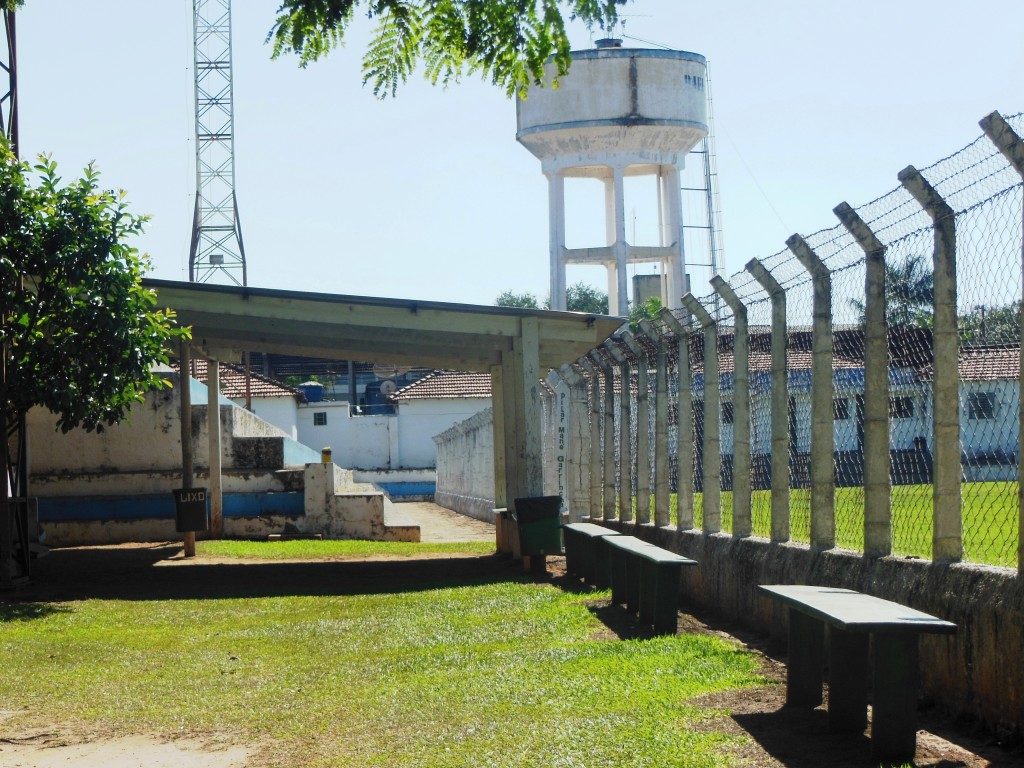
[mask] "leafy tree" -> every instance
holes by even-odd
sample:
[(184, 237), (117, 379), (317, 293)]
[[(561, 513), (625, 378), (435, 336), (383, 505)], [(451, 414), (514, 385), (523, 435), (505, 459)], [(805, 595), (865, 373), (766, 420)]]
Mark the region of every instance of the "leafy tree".
[(33, 406), (44, 406), (57, 415), (59, 429), (66, 432), (78, 426), (91, 431), (116, 422), (148, 391), (170, 385), (151, 368), (156, 363), (168, 363), (167, 346), (172, 340), (187, 337), (187, 330), (173, 327), (173, 312), (156, 308), (156, 295), (139, 282), (150, 262), (126, 241), (142, 231), (146, 219), (128, 212), (124, 194), (99, 190), (97, 171), (90, 165), (79, 178), (63, 186), (54, 161), (44, 156), (34, 165), (16, 160), (8, 145), (0, 140), (0, 297), (0, 343), (8, 347), (6, 378), (0, 397), (7, 425), (12, 425)]
[(501, 307), (514, 307), (532, 309), (540, 309), (538, 300), (535, 294), (529, 292), (517, 293), (511, 290), (506, 290), (497, 297), (495, 301), (495, 305)]
[(559, 76), (567, 73), (570, 62), (570, 46), (565, 27), (566, 19), (583, 21), (589, 28), (607, 28), (617, 20), (619, 6), (624, 6), (630, 0), (282, 0), (275, 22), (266, 39), (273, 44), (273, 58), (294, 53), (303, 68), (340, 45), (358, 9), (376, 25), (363, 59), (363, 83), (370, 83), (376, 96), (393, 95), (421, 62), (426, 79), (433, 84), (455, 82), (464, 74), (478, 73), (511, 94), (543, 81), (545, 62), (552, 56)]
[(635, 305), (630, 309), (629, 318), (630, 329), (635, 332), (639, 330), (639, 325), (640, 321), (645, 319), (655, 321), (659, 318), (663, 305), (659, 297), (651, 297), (639, 305)]
[(583, 282), (577, 282), (567, 287), (567, 310), (595, 314), (608, 314), (609, 303), (607, 294)]
[[(917, 255), (909, 257), (900, 264), (887, 263), (885, 267), (886, 287), (885, 291), (887, 307), (886, 312), (887, 322), (890, 327), (932, 327), (934, 296), (934, 281), (932, 269), (925, 257)], [(860, 314), (860, 322), (865, 323), (865, 307), (862, 301), (855, 299), (850, 303)]]
[(977, 306), (969, 313), (959, 318), (960, 335), (963, 340), (981, 343), (1002, 344), (1008, 343), (1019, 344), (1021, 340), (1020, 316), (1021, 302), (1017, 300), (1003, 306)]

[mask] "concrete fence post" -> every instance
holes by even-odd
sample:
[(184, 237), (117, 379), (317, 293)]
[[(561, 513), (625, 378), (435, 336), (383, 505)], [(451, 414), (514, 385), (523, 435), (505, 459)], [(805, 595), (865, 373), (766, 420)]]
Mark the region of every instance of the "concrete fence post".
[(703, 378), (704, 406), (703, 410), (702, 473), (703, 486), (702, 497), (702, 530), (706, 533), (718, 533), (721, 529), (721, 458), (720, 435), (720, 389), (717, 344), (718, 327), (715, 320), (692, 294), (683, 295), (683, 302), (701, 327), (703, 335)]
[(591, 434), (588, 415), (589, 409), (586, 377), (569, 364), (563, 364), (558, 370), (558, 374), (568, 389), (567, 405), (563, 405), (563, 394), (559, 392), (559, 408), (565, 407), (567, 411), (564, 427), (566, 431), (566, 486), (568, 497), (565, 502), (571, 522), (578, 522), (589, 515), (590, 503), (589, 499), (591, 462)]
[(960, 435), (959, 380), (958, 360), (959, 348), (957, 325), (956, 226), (955, 212), (916, 168), (909, 166), (898, 174), (899, 181), (929, 215), (933, 222), (934, 236), (933, 265), (934, 284), (933, 355), (933, 490), (934, 504), (933, 559), (937, 562), (955, 562), (962, 558), (961, 480), (962, 476)]
[(670, 496), (669, 473), (668, 432), (668, 377), (667, 342), (654, 324), (645, 319), (640, 322), (640, 330), (656, 347), (655, 417), (654, 484), (654, 494), (655, 502), (654, 521), (656, 526), (663, 527), (670, 524)]
[(787, 304), (785, 291), (759, 260), (753, 259), (744, 267), (769, 295), (772, 307), (771, 338), (771, 395), (770, 406), (771, 442), (771, 541), (778, 543), (790, 540), (789, 486), (790, 482), (789, 453), (789, 412), (787, 346)]
[(732, 471), (733, 537), (746, 537), (752, 534), (751, 437), (750, 395), (749, 380), (749, 333), (747, 309), (728, 282), (716, 274), (710, 281), (714, 289), (731, 310), (734, 319), (733, 412), (733, 467)]
[(651, 520), (650, 511), (651, 471), (650, 440), (649, 432), (650, 426), (650, 417), (648, 392), (649, 384), (649, 369), (647, 353), (633, 334), (626, 332), (621, 338), (636, 360), (635, 366), (637, 370), (636, 425), (637, 436), (636, 449), (636, 503), (638, 524), (649, 524)]
[(588, 507), (590, 520), (596, 521), (602, 517), (602, 463), (601, 440), (602, 411), (598, 368), (593, 365), (589, 358), (583, 357), (578, 362), (585, 375), (585, 380), (589, 390), (589, 422), (590, 438), (589, 442), (590, 450), (586, 458), (589, 464), (588, 476), (589, 480)]
[(603, 481), (602, 506), (603, 520), (608, 521), (614, 520), (616, 515), (615, 484), (615, 469), (614, 404), (614, 378), (612, 366), (602, 353), (596, 350), (591, 353), (591, 359), (603, 374), (603, 462), (602, 475)]
[(619, 364), (620, 380), (619, 413), (618, 519), (621, 523), (633, 520), (632, 499), (632, 462), (631, 439), (631, 399), (632, 401), (630, 363), (625, 354), (613, 340), (606, 342), (609, 355)]
[(864, 464), (864, 554), (868, 557), (883, 557), (891, 554), (891, 456), (890, 451), (888, 330), (886, 300), (885, 247), (851, 206), (843, 201), (833, 212), (865, 252), (865, 307), (864, 311), (865, 341), (864, 365), (865, 369), (863, 443), (861, 448)]
[(813, 295), (812, 324), (811, 456), (810, 461), (811, 501), (810, 544), (813, 549), (825, 550), (836, 546), (836, 531), (834, 501), (835, 494), (834, 425), (834, 360), (832, 318), (832, 291), (831, 272), (801, 236), (795, 234), (787, 240), (787, 246), (812, 277)]
[[(1005, 120), (999, 113), (994, 111), (980, 121), (980, 125), (985, 133), (1024, 180), (1024, 140)], [(1024, 577), (1024, 463), (1018, 462), (1018, 506), (1019, 510), (1018, 545), (1018, 574)], [(1024, 355), (1021, 355), (1018, 388), (1019, 402), (1024, 402)], [(1018, 426), (1018, 443), (1024, 434), (1024, 408), (1021, 408)], [(1024, 328), (1024, 302), (1022, 302), (1018, 319), (1018, 328)], [(1024, 245), (1022, 245), (1022, 269), (1024, 269)], [(1022, 230), (1024, 230), (1024, 218), (1022, 218)]]
[(677, 525), (679, 531), (692, 529), (694, 525), (694, 430), (692, 392), (692, 375), (689, 352), (690, 336), (688, 316), (684, 325), (669, 309), (665, 308), (661, 312), (660, 317), (667, 327), (675, 333), (677, 345)]

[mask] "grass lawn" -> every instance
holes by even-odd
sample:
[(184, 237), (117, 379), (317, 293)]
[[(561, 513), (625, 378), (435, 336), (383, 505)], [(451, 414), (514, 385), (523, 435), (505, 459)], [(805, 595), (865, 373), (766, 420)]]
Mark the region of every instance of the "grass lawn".
[[(495, 568), (491, 577), (460, 584), (415, 582), (386, 591), (345, 581), (348, 594), (182, 599), (84, 599), (72, 602), (22, 604), (0, 603), (0, 653), (12, 661), (0, 683), (4, 709), (26, 711), (4, 728), (35, 724), (88, 729), (100, 734), (227, 734), (239, 743), (263, 743), (262, 761), (272, 766), (416, 766), (420, 768), (472, 766), (726, 766), (735, 739), (706, 725), (713, 713), (691, 703), (699, 694), (761, 684), (755, 656), (719, 637), (697, 635), (621, 640), (610, 634), (587, 604), (598, 595), (566, 592), (550, 584), (510, 580), (511, 570)], [(168, 582), (193, 566), (149, 569)], [(206, 567), (279, 569), (276, 563)]]
[[(962, 512), (965, 561), (1016, 568), (1019, 531), (1018, 486), (1016, 482), (974, 482), (962, 484)], [(930, 558), (932, 550), (932, 485), (913, 485), (892, 487), (892, 514), (893, 550), (895, 554)], [(863, 487), (842, 487), (836, 489), (835, 505), (838, 546), (856, 551), (863, 551), (864, 501)], [(810, 539), (810, 489), (790, 489), (791, 536), (794, 541), (807, 543)], [(768, 538), (770, 533), (770, 491), (760, 490), (752, 493), (753, 530), (756, 536)], [(732, 492), (722, 491), (722, 530), (732, 531)], [(695, 495), (695, 528), (702, 525), (702, 493)], [(671, 494), (671, 523), (677, 523), (677, 495)]]
[(496, 549), (493, 541), (411, 543), (407, 542), (385, 542), (358, 540), (309, 540), (302, 539), (270, 542), (260, 541), (222, 540), (197, 542), (197, 554), (206, 556), (274, 560), (286, 559), (361, 558), (378, 556), (413, 557), (428, 554), (460, 554), (483, 555), (493, 553)]

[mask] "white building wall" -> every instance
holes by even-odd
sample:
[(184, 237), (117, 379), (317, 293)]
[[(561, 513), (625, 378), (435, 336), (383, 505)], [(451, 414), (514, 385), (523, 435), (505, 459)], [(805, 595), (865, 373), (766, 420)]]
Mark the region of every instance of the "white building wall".
[[(298, 404), (294, 397), (280, 397), (252, 398), (252, 410), (258, 417), (282, 430), (285, 434), (294, 439), (298, 439)], [(234, 404), (245, 407), (245, 397), (231, 399)]]
[(493, 438), (493, 412), (488, 408), (446, 430), (434, 439), (437, 450), (437, 482), (435, 500), (439, 505), (488, 522), (493, 522), (494, 493)]
[[(392, 467), (392, 431), (397, 432), (395, 417), (387, 415), (350, 416), (347, 400), (302, 404), (297, 409), (297, 429), (299, 442), (318, 450), (329, 445), (332, 450), (334, 463), (341, 467), (357, 469), (387, 469)], [(326, 423), (322, 425), (313, 424), (317, 413), (325, 414)]]
[(404, 468), (424, 468), (435, 467), (437, 459), (436, 447), (433, 438), (456, 424), (490, 407), (490, 398), (434, 399), (412, 400), (401, 403), (398, 409), (397, 453), (393, 466)]

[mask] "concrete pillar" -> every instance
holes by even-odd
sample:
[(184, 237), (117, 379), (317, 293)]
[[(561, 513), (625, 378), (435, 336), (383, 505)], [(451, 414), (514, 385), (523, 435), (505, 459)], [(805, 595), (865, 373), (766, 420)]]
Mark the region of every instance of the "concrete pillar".
[(518, 458), (522, 465), (520, 479), (523, 496), (543, 496), (542, 413), (540, 396), (539, 341), (539, 320), (535, 317), (526, 317), (521, 320), (521, 336), (516, 340), (515, 349), (519, 378), (516, 383), (516, 407), (521, 428)]
[[(1024, 178), (1024, 139), (1015, 132), (998, 112), (992, 112), (979, 122), (985, 133), (1019, 174)], [(1024, 463), (1018, 461), (1018, 496), (1019, 518), (1018, 554), (1018, 574), (1024, 577)], [(1018, 388), (1019, 402), (1024, 402), (1024, 355), (1021, 355)], [(1024, 436), (1024, 408), (1019, 408), (1018, 436)], [(1019, 328), (1024, 328), (1024, 303), (1019, 318)], [(1024, 269), (1024, 245), (1022, 245), (1022, 269)], [(1024, 219), (1022, 219), (1022, 229), (1024, 229)]]
[[(194, 484), (194, 466), (191, 423), (192, 419), (190, 378), (191, 366), (191, 350), (186, 341), (179, 341), (180, 433), (182, 460), (182, 489), (191, 489)], [(194, 532), (184, 532), (183, 537), (183, 553), (185, 557), (194, 557), (196, 553)]]
[[(500, 364), (490, 367), (491, 385), (493, 451), (494, 503), (495, 509), (507, 509), (509, 505), (508, 488), (506, 476), (506, 451), (507, 439), (505, 431), (505, 401), (506, 395), (503, 379), (503, 369)], [(496, 549), (500, 552), (511, 553), (511, 548), (501, 524), (496, 519)]]
[(645, 319), (640, 322), (640, 330), (656, 347), (656, 357), (654, 459), (654, 493), (655, 501), (654, 522), (659, 527), (670, 525), (670, 497), (668, 435), (668, 377), (667, 344), (665, 339), (654, 324)]
[(956, 226), (955, 212), (913, 165), (897, 174), (901, 183), (933, 220), (934, 236), (933, 265), (934, 284), (933, 347), (933, 490), (934, 506), (933, 559), (937, 562), (953, 562), (962, 559), (961, 481), (962, 475), (961, 458), (958, 354), (959, 346), (957, 327)]
[(549, 185), (549, 239), (550, 261), (550, 309), (555, 310), (566, 310), (566, 271), (564, 255), (565, 239), (564, 177), (559, 171), (546, 173)]
[(772, 304), (771, 343), (771, 390), (770, 411), (771, 433), (771, 541), (784, 542), (790, 540), (789, 487), (790, 479), (789, 454), (788, 368), (787, 363), (787, 312), (785, 291), (758, 259), (751, 259), (745, 268), (769, 295)]
[(721, 506), (720, 389), (717, 344), (717, 325), (715, 320), (692, 294), (688, 293), (683, 296), (683, 302), (702, 328), (703, 336), (704, 401), (703, 418), (703, 484), (702, 501), (703, 521), (702, 530), (706, 533), (718, 533), (721, 529)]
[(730, 308), (734, 318), (733, 439), (733, 537), (746, 537), (752, 534), (751, 500), (751, 429), (749, 375), (749, 336), (747, 310), (731, 286), (717, 274), (711, 280), (713, 287)]
[(687, 312), (685, 325), (668, 308), (664, 308), (660, 316), (665, 325), (676, 334), (677, 354), (677, 382), (678, 386), (677, 407), (677, 504), (678, 530), (691, 530), (694, 525), (694, 479), (693, 475), (694, 455), (694, 432), (689, 343), (689, 317)]
[(617, 302), (613, 314), (627, 316), (629, 311), (628, 304), (628, 276), (627, 264), (628, 244), (626, 238), (624, 200), (624, 180), (622, 167), (614, 167), (613, 172), (613, 184), (615, 203), (615, 236), (614, 247), (615, 255), (616, 283), (617, 287), (616, 294)]
[(565, 364), (557, 370), (568, 391), (559, 393), (556, 407), (565, 412), (565, 422), (559, 428), (565, 428), (566, 455), (565, 460), (566, 491), (565, 506), (572, 522), (577, 522), (590, 515), (591, 436), (587, 385), (587, 377), (577, 372), (571, 365)]
[(614, 380), (613, 369), (610, 363), (600, 352), (594, 351), (591, 358), (596, 366), (602, 371), (604, 380), (603, 385), (603, 466), (602, 473), (603, 483), (602, 504), (603, 519), (610, 522), (616, 518), (615, 481), (615, 461), (614, 456), (615, 448), (614, 425)]
[(620, 380), (619, 415), (618, 514), (618, 519), (623, 522), (631, 521), (633, 517), (632, 505), (632, 462), (631, 439), (631, 377), (629, 360), (617, 345), (609, 340), (605, 345), (609, 355), (619, 364)]
[(650, 425), (649, 396), (649, 368), (646, 351), (632, 334), (627, 332), (621, 337), (634, 357), (638, 380), (636, 416), (637, 443), (636, 448), (636, 492), (637, 524), (650, 524), (651, 468), (650, 441), (649, 431)]
[(812, 323), (811, 455), (810, 459), (811, 499), (810, 543), (812, 548), (823, 550), (835, 548), (836, 532), (834, 505), (835, 488), (834, 435), (834, 411), (833, 406), (834, 384), (831, 272), (800, 235), (793, 235), (787, 241), (787, 245), (801, 264), (812, 275), (813, 297)]
[(588, 460), (590, 464), (589, 477), (589, 516), (592, 521), (598, 521), (602, 515), (602, 485), (603, 465), (601, 447), (602, 408), (599, 381), (599, 370), (586, 358), (581, 358), (579, 363), (585, 374), (587, 383), (589, 387), (589, 397), (590, 415), (589, 420), (590, 438)]
[(223, 514), (221, 427), (219, 400), (220, 387), (219, 364), (217, 360), (207, 359), (207, 407), (209, 462), (210, 533), (212, 538), (222, 538), (224, 529)]
[(667, 270), (668, 296), (667, 308), (678, 309), (682, 307), (680, 298), (688, 289), (685, 276), (685, 250), (683, 231), (680, 165), (664, 166), (667, 241), (664, 245), (674, 247)]
[(516, 403), (516, 393), (517, 361), (513, 352), (510, 350), (502, 354), (501, 392), (500, 403), (502, 407), (503, 415), (502, 419), (503, 425), (505, 464), (503, 474), (505, 481), (505, 507), (511, 510), (514, 504), (514, 500), (520, 493), (521, 483), (519, 473), (521, 468), (517, 459), (517, 453), (519, 441), (518, 433), (522, 427), (517, 418)]
[(883, 557), (891, 554), (891, 504), (889, 398), (889, 377), (888, 332), (886, 306), (885, 247), (851, 206), (844, 202), (834, 209), (835, 214), (865, 252), (866, 258), (865, 293), (865, 347), (864, 434), (862, 452), (864, 459), (865, 555), (869, 557)]

